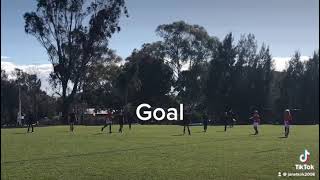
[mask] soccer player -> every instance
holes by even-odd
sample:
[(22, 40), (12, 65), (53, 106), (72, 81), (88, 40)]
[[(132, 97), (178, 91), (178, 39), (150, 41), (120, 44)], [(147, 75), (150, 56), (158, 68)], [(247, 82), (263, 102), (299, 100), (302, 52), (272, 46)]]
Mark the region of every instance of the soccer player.
[(76, 114), (74, 109), (72, 109), (72, 111), (69, 116), (69, 120), (70, 130), (72, 133), (74, 130), (74, 124), (76, 120), (77, 122), (77, 119)]
[(106, 114), (105, 124), (101, 129), (101, 131), (103, 131), (105, 127), (109, 126), (109, 133), (112, 133), (111, 129), (112, 121), (112, 114), (111, 110), (107, 110), (107, 116)]
[(224, 131), (226, 132), (227, 129), (229, 116), (227, 111), (225, 111), (222, 118), (224, 125)]
[(256, 136), (259, 132), (258, 131), (258, 126), (260, 123), (260, 116), (257, 110), (255, 110), (252, 117), (249, 118), (252, 120), (253, 120), (253, 125), (255, 132), (254, 136), (255, 134)]
[(188, 134), (191, 135), (191, 131), (190, 130), (189, 125), (191, 121), (191, 117), (192, 113), (189, 111), (190, 112), (186, 111), (184, 112), (185, 118), (184, 116), (183, 123), (184, 129), (183, 130), (183, 134), (185, 134), (185, 130), (187, 126), (188, 132)]
[(289, 109), (286, 109), (284, 113), (284, 119), (285, 133), (285, 137), (287, 138), (289, 134), (289, 128), (292, 121), (292, 117)]
[(26, 116), (26, 120), (28, 127), (27, 133), (28, 131), (28, 134), (31, 126), (32, 131), (30, 132), (34, 132), (33, 119), (33, 115), (31, 111), (28, 111), (27, 115)]
[(204, 127), (204, 132), (208, 131), (207, 130), (208, 122), (208, 116), (206, 115), (201, 116), (203, 117), (203, 127), (204, 125), (203, 129)]
[(232, 109), (230, 109), (228, 113), (229, 123), (230, 123), (230, 127), (231, 129), (234, 125), (235, 121), (236, 121), (234, 117), (235, 117), (235, 115)]
[(123, 111), (124, 121), (127, 121), (129, 126), (129, 130), (131, 130), (132, 125), (132, 121), (131, 117), (132, 118), (130, 114), (130, 106), (131, 106), (129, 102), (128, 104), (123, 107)]
[(124, 121), (124, 116), (122, 110), (121, 110), (118, 117), (119, 119), (119, 127), (120, 125), (119, 129), (119, 133), (123, 133), (122, 132)]

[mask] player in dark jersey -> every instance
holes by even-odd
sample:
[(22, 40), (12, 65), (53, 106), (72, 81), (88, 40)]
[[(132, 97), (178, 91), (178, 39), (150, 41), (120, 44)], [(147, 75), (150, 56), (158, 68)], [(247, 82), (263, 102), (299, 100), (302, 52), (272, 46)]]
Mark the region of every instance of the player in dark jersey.
[(69, 116), (69, 120), (70, 130), (72, 133), (74, 130), (74, 125), (77, 120), (76, 114), (74, 109), (73, 109)]
[(228, 124), (229, 118), (228, 113), (226, 110), (223, 114), (222, 119), (224, 126), (224, 131), (226, 132)]
[(208, 122), (208, 118), (209, 118), (207, 114), (205, 114), (202, 116), (203, 120), (203, 124), (204, 132), (208, 131), (207, 130)]
[(118, 117), (119, 123), (119, 133), (122, 133), (123, 131), (124, 117), (124, 116), (122, 109), (119, 113)]
[(183, 134), (185, 134), (186, 127), (188, 130), (188, 134), (191, 135), (191, 133), (189, 125), (191, 122), (191, 118), (192, 114), (191, 110), (188, 110), (184, 111), (184, 117), (182, 121), (183, 121), (183, 127), (184, 125)]
[(33, 115), (31, 111), (29, 111), (26, 116), (26, 123), (27, 121), (28, 128), (27, 132), (29, 133), (30, 129), (31, 126), (31, 132), (34, 132), (34, 128), (33, 123), (34, 122)]

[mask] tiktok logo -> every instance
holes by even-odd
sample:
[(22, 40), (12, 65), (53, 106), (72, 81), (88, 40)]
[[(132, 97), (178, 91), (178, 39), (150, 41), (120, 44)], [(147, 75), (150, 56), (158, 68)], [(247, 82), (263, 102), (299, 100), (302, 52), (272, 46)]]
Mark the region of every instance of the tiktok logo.
[(310, 156), (310, 152), (309, 152), (305, 149), (304, 153), (300, 155), (300, 156), (299, 160), (303, 163), (307, 163), (308, 159), (309, 161)]

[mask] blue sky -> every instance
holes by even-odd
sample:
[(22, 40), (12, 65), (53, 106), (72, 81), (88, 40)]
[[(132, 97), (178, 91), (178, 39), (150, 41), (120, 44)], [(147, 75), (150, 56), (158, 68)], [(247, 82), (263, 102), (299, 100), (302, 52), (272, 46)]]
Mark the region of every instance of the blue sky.
[[(159, 39), (155, 34), (155, 30), (158, 25), (171, 23), (179, 20), (183, 20), (191, 24), (198, 24), (205, 27), (209, 34), (216, 36), (221, 39), (229, 32), (234, 33), (236, 40), (244, 33), (254, 33), (260, 45), (263, 41), (270, 46), (273, 57), (287, 57), (292, 55), (296, 49), (303, 55), (311, 56), (313, 51), (319, 49), (319, 0), (313, 0), (219, 0), (133, 0), (129, 0), (127, 5), (130, 17), (128, 18), (123, 17), (120, 24), (122, 29), (120, 33), (114, 34), (110, 43), (110, 48), (115, 49), (119, 55), (124, 58), (128, 56), (134, 48), (139, 48), (143, 43), (155, 41)], [(39, 44), (34, 37), (27, 35), (24, 31), (24, 26), (23, 13), (34, 10), (36, 6), (35, 0), (1, 0), (1, 53), (2, 59), (6, 56), (11, 58), (7, 60), (17, 64), (39, 64), (48, 63), (48, 59), (45, 51)]]

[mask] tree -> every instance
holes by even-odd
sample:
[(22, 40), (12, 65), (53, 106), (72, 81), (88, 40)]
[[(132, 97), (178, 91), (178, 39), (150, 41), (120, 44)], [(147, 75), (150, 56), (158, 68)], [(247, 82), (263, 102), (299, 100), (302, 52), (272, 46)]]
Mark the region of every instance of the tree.
[(35, 74), (28, 74), (19, 69), (15, 69), (13, 73), (14, 79), (8, 79), (7, 75), (3, 69), (1, 72), (1, 114), (2, 124), (8, 124), (15, 125), (19, 108), (19, 94), (20, 92), (21, 102), (22, 102), (21, 107), (22, 113), (24, 114), (29, 111), (33, 113), (35, 121), (41, 118), (54, 115), (55, 111), (55, 102), (54, 98), (50, 97), (44, 92), (40, 89), (41, 85), (41, 82)]
[(280, 89), (280, 96), (278, 100), (276, 101), (278, 102), (277, 107), (279, 113), (283, 113), (284, 108), (285, 109), (301, 109), (302, 107), (302, 100), (304, 97), (302, 82), (304, 77), (304, 66), (300, 59), (300, 52), (296, 51), (293, 56), (290, 60), (287, 68), (284, 73), (286, 73), (285, 74), (281, 82)]
[(165, 61), (166, 55), (166, 50), (163, 42), (161, 41), (156, 41), (158, 42), (148, 43), (143, 44), (141, 50), (136, 50), (135, 53), (137, 53), (141, 55), (150, 56), (152, 58), (154, 58), (163, 62), (167, 62)]
[(284, 84), (286, 89), (285, 90), (287, 93), (289, 100), (288, 104), (288, 108), (297, 108), (301, 106), (301, 92), (304, 88), (300, 85), (303, 79), (302, 80), (304, 73), (304, 66), (300, 58), (300, 54), (297, 50), (294, 55), (290, 61), (289, 62), (289, 66), (286, 72), (286, 76)]
[(63, 119), (66, 123), (68, 111), (76, 93), (80, 88), (85, 76), (86, 72), (92, 63), (102, 57), (106, 53), (109, 40), (113, 33), (120, 31), (120, 27), (118, 25), (120, 16), (123, 14), (128, 15), (124, 0), (99, 0), (89, 3), (85, 1), (81, 0), (76, 1), (72, 0), (38, 0), (37, 6), (37, 10), (34, 12), (25, 13), (24, 17), (25, 21), (25, 29), (26, 33), (33, 35), (46, 50), (50, 61), (54, 67), (54, 71), (50, 76), (55, 87), (61, 87), (62, 91), (60, 94), (62, 98), (62, 113)]
[[(236, 100), (232, 102), (232, 106), (238, 106), (238, 111), (242, 113), (243, 112), (247, 112), (255, 106), (259, 106), (261, 102), (259, 95), (259, 91), (257, 90), (260, 86), (259, 82), (261, 79), (261, 73), (258, 73), (257, 42), (253, 34), (246, 35), (241, 35), (240, 39), (236, 47), (237, 55), (234, 69), (232, 73), (232, 90), (231, 95), (232, 93), (231, 99)], [(239, 115), (243, 117), (249, 115), (246, 113)], [(233, 103), (236, 102), (237, 104)], [(238, 105), (241, 104), (241, 106)]]
[(40, 88), (41, 86), (41, 80), (39, 79), (38, 78), (36, 74), (28, 74), (19, 69), (16, 69), (15, 72), (16, 79), (15, 82), (16, 86), (20, 88), (21, 90), (21, 99), (23, 103), (22, 104), (22, 109), (24, 112), (31, 111), (33, 115), (34, 120), (39, 120), (39, 115), (40, 99), (41, 92), (42, 92)]
[(208, 111), (217, 111), (221, 112), (231, 102), (230, 101), (231, 81), (232, 66), (235, 62), (236, 52), (235, 46), (233, 44), (233, 37), (231, 33), (228, 33), (224, 39), (218, 46), (218, 50), (216, 55), (212, 56), (212, 60), (210, 62), (208, 69), (208, 74), (205, 92), (207, 100)]
[[(189, 105), (188, 106), (192, 109), (194, 110), (197, 109), (204, 110), (203, 105), (204, 105), (205, 101), (204, 93), (205, 89), (206, 82), (208, 69), (208, 62), (202, 62), (192, 66), (189, 70), (182, 71), (176, 83), (176, 88), (178, 93), (177, 98), (179, 101)], [(201, 108), (198, 107), (202, 106)]]
[(115, 81), (115, 92), (118, 97), (120, 97), (123, 103), (122, 109), (124, 110), (125, 121), (127, 121), (128, 115), (128, 114), (131, 110), (131, 105), (129, 99), (130, 95), (134, 94), (140, 89), (141, 85), (140, 81), (138, 77), (139, 68), (138, 64), (127, 59), (128, 62), (124, 64), (121, 68), (121, 71), (117, 77)]
[(313, 57), (310, 58), (305, 65), (305, 71), (303, 80), (301, 85), (303, 88), (302, 94), (300, 94), (304, 97), (303, 100), (303, 104), (304, 110), (303, 110), (305, 118), (314, 124), (319, 121), (319, 50), (318, 52), (314, 52)]
[(264, 44), (262, 44), (262, 46), (258, 55), (258, 64), (257, 68), (261, 71), (262, 75), (261, 76), (261, 84), (262, 88), (261, 89), (261, 93), (259, 96), (263, 98), (261, 100), (263, 104), (264, 105), (270, 106), (271, 104), (270, 100), (269, 100), (271, 88), (270, 89), (272, 78), (273, 78), (272, 71), (274, 71), (272, 56), (271, 57), (269, 46), (267, 46)]
[(288, 67), (284, 73), (284, 77), (281, 81), (280, 92), (280, 96), (277, 100), (277, 104), (276, 105), (279, 113), (282, 113), (284, 109), (298, 109), (298, 111), (293, 111), (295, 119), (295, 123), (302, 124), (306, 124), (317, 123), (319, 116), (319, 56), (319, 52), (315, 52), (313, 56), (307, 62), (301, 62), (300, 54), (297, 50), (291, 59), (290, 59)]
[(159, 51), (157, 44), (144, 44), (141, 50), (133, 52), (131, 56), (127, 59), (132, 63), (136, 63), (138, 68), (137, 77), (140, 83), (140, 87), (136, 94), (136, 101), (150, 103), (154, 106), (159, 105), (165, 105), (163, 104), (159, 104), (164, 97), (170, 92), (174, 82), (173, 75), (173, 71), (168, 64), (164, 63), (164, 59), (160, 59), (161, 57), (161, 48)]
[(164, 24), (157, 27), (156, 31), (159, 36), (163, 38), (163, 42), (162, 45), (164, 46), (166, 54), (166, 58), (168, 58), (171, 65), (177, 77), (180, 75), (181, 69), (183, 65), (189, 61), (189, 68), (194, 64), (199, 63), (204, 60), (208, 60), (211, 51), (208, 51), (208, 48), (214, 46), (217, 41), (217, 38), (209, 36), (207, 32), (202, 26), (196, 25), (190, 25), (182, 21), (178, 21), (171, 24)]
[[(164, 47), (165, 53), (165, 58), (173, 70), (174, 72), (176, 82), (174, 86), (174, 92), (172, 93), (178, 94), (178, 98), (182, 104), (183, 103), (191, 107), (192, 109), (203, 103), (203, 93), (205, 71), (204, 65), (214, 56), (216, 55), (219, 43), (218, 38), (209, 36), (204, 27), (197, 25), (192, 25), (188, 24), (183, 21), (179, 21), (169, 24), (159, 25), (156, 30), (158, 35), (163, 38), (162, 46)], [(188, 70), (182, 71), (185, 64)]]
[(89, 68), (86, 74), (84, 82), (82, 87), (82, 91), (80, 94), (81, 100), (91, 107), (97, 108), (97, 109), (109, 107), (115, 107), (121, 108), (120, 99), (114, 92), (116, 77), (121, 73), (121, 69), (118, 64), (122, 61), (121, 57), (117, 56), (113, 50), (109, 50), (108, 56), (98, 60), (93, 64)]
[(1, 69), (1, 125), (8, 124), (15, 124), (18, 110), (18, 90), (17, 86), (15, 86), (14, 82), (9, 80), (8, 77), (7, 72), (6, 74), (5, 70)]

